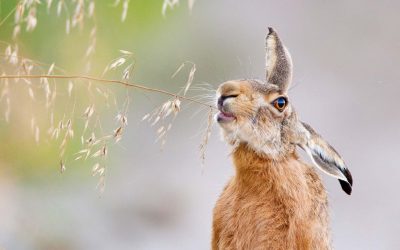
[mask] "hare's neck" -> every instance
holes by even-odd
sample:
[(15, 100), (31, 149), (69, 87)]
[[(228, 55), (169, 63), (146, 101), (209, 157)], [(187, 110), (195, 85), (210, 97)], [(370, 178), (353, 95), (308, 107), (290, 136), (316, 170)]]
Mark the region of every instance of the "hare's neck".
[(235, 178), (237, 183), (244, 189), (258, 190), (260, 191), (271, 190), (283, 194), (288, 191), (290, 196), (293, 190), (306, 191), (307, 187), (305, 175), (307, 171), (307, 166), (300, 161), (296, 153), (294, 152), (284, 159), (278, 160), (270, 159), (257, 153), (245, 144), (240, 144), (235, 150), (233, 154), (233, 159), (236, 170), (236, 174)]

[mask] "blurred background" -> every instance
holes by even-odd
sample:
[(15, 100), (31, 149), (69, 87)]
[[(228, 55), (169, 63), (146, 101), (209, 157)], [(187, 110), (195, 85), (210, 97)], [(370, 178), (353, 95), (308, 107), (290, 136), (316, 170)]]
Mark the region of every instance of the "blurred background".
[[(65, 34), (65, 13), (57, 17), (54, 5), (47, 11), (45, 4), (37, 6), (37, 27), (31, 32), (23, 31), (17, 40), (20, 54), (50, 64), (54, 62), (69, 74), (85, 74), (85, 62), (83, 56), (90, 42), (90, 29), (96, 24), (96, 50), (92, 57), (90, 75), (99, 76), (110, 60), (119, 56), (119, 49), (133, 52), (136, 63), (132, 81), (173, 92), (179, 91), (186, 82), (189, 69), (185, 67), (174, 79), (170, 77), (183, 61), (195, 62), (197, 69), (193, 83), (213, 90), (223, 81), (240, 78), (264, 78), (264, 40), (268, 26), (274, 27), (292, 54), (294, 65), (294, 84), (289, 94), (302, 120), (308, 122), (343, 155), (355, 179), (353, 193), (350, 197), (342, 191), (337, 180), (323, 176), (330, 200), (333, 246), (337, 249), (400, 249), (400, 198), (398, 194), (400, 171), (398, 160), (400, 146), (399, 77), (400, 57), (399, 4), (392, 1), (281, 1), (197, 0), (190, 12), (187, 1), (182, 0), (178, 6), (162, 15), (163, 1), (130, 0), (126, 20), (121, 22), (122, 3), (114, 8), (113, 1), (96, 1), (95, 22), (91, 19), (80, 29), (71, 29), (70, 34)], [(142, 117), (168, 99), (163, 95), (135, 90), (130, 91), (131, 99), (128, 115), (129, 123), (120, 142), (110, 147), (107, 160), (106, 189), (101, 195), (95, 187), (99, 177), (92, 177), (92, 161), (74, 161), (73, 153), (80, 150), (79, 136), (68, 147), (66, 170), (62, 175), (59, 170), (58, 143), (46, 138), (48, 116), (40, 100), (33, 101), (18, 86), (11, 90), (11, 108), (9, 124), (1, 117), (0, 129), (0, 249), (208, 249), (210, 245), (212, 210), (218, 196), (233, 172), (228, 147), (220, 139), (218, 127), (214, 125), (206, 153), (205, 166), (201, 164), (199, 149), (207, 122), (207, 111), (194, 104), (182, 103), (182, 109), (174, 122), (162, 151), (157, 141), (157, 128), (141, 121)], [(96, 101), (107, 128), (115, 126), (113, 119), (119, 109), (102, 104), (101, 98)], [(11, 43), (14, 23), (13, 16), (0, 25), (0, 40)], [(76, 102), (82, 111), (77, 111), (77, 120), (89, 104), (84, 90), (87, 83), (81, 82)], [(126, 90), (122, 87), (92, 83), (113, 92), (120, 104), (124, 101)], [(43, 126), (39, 144), (30, 131), (31, 114), (35, 114), (36, 121)], [(16, 5), (17, 1), (0, 1), (2, 21)], [(74, 104), (61, 97), (56, 110), (59, 117)], [(210, 94), (205, 91), (192, 90), (187, 95)], [(106, 78), (120, 78), (120, 74), (112, 71)], [(60, 96), (66, 95), (66, 89), (59, 87)]]

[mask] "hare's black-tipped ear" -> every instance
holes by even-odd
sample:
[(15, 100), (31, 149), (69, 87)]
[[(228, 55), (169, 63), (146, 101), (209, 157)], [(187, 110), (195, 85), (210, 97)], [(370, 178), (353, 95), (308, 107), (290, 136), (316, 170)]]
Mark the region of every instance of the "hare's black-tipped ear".
[(319, 168), (324, 172), (329, 175), (339, 179), (340, 184), (343, 190), (349, 195), (351, 194), (353, 181), (350, 171), (347, 168), (344, 161), (341, 157), (331, 145), (327, 142), (318, 134), (314, 131), (312, 127), (305, 123), (300, 123), (301, 128), (300, 129), (300, 139), (299, 146), (303, 148), (311, 158), (312, 162)]
[(287, 92), (292, 80), (292, 62), (291, 57), (288, 51), (281, 41), (277, 34), (273, 28), (269, 27), (268, 30), (268, 34), (266, 38), (266, 79), (267, 83), (273, 84), (278, 86), (282, 92)]

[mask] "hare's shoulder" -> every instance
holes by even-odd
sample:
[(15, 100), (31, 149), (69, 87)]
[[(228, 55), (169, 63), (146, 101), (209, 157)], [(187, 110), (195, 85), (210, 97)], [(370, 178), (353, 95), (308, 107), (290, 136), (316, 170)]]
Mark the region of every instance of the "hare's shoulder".
[(288, 228), (288, 221), (285, 219), (283, 206), (278, 206), (279, 202), (274, 200), (273, 196), (268, 195), (264, 197), (254, 194), (243, 192), (235, 181), (231, 179), (220, 196), (214, 209), (213, 234), (213, 244), (218, 244), (217, 249), (255, 249), (261, 245), (266, 246), (277, 246), (283, 242), (287, 236), (287, 231), (281, 229)]
[[(293, 209), (297, 210), (301, 207), (294, 208), (271, 190), (267, 190), (264, 192), (256, 191), (252, 192), (241, 189), (238, 183), (232, 178), (225, 187), (216, 204), (214, 210), (213, 233), (213, 246), (219, 245), (216, 249), (255, 249), (259, 247), (267, 247), (271, 249), (286, 249), (290, 246), (299, 244), (309, 246), (304, 249), (306, 249), (312, 246), (319, 246), (315, 249), (325, 249), (329, 248), (328, 217), (326, 194), (324, 190), (320, 179), (313, 169), (307, 172), (307, 181), (310, 191), (310, 200), (301, 204), (297, 202), (297, 206), (302, 206), (301, 210), (304, 212), (301, 217), (296, 216), (296, 211), (293, 215)], [(292, 239), (288, 239), (289, 235), (296, 237)], [(326, 240), (321, 242), (321, 237)]]

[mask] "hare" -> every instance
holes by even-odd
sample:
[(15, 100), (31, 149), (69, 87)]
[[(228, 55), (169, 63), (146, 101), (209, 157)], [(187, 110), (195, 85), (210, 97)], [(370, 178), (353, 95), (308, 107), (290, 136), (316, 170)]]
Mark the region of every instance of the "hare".
[(307, 124), (300, 121), (287, 95), (292, 79), (292, 61), (289, 53), (274, 30), (270, 27), (266, 40), (266, 82), (255, 80), (235, 80), (226, 82), (220, 85), (217, 91), (217, 105), (219, 110), (216, 119), (221, 128), (223, 137), (233, 148), (232, 157), (236, 172), (223, 191), (214, 207), (212, 235), (212, 249), (331, 249), (327, 196), (324, 186), (313, 167), (301, 161), (296, 152), (296, 145), (305, 150), (311, 158), (313, 164), (324, 172), (338, 179), (343, 190), (350, 195), (352, 190), (352, 176), (340, 155), (318, 134)]

